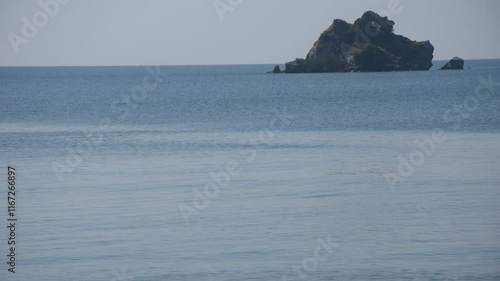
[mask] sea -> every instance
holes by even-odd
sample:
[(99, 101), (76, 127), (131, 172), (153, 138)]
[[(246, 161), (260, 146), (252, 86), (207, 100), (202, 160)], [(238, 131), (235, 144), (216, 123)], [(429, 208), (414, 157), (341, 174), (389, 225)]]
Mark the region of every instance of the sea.
[(266, 74), (275, 65), (64, 67), (0, 67), (0, 280), (41, 281), (144, 281), (211, 280), (216, 281), (265, 280), (500, 280), (500, 60), (468, 60), (463, 71), (439, 71), (445, 61), (436, 61), (430, 71), (370, 73)]

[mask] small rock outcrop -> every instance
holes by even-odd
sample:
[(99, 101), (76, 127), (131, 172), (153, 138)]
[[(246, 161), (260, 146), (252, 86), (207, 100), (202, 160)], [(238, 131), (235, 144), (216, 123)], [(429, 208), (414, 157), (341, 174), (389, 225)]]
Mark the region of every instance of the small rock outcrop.
[(393, 33), (394, 22), (371, 11), (367, 11), (352, 24), (339, 19), (334, 20), (333, 24), (323, 32), (307, 55), (305, 59), (299, 59), (286, 63), (284, 73), (290, 73), (350, 72), (397, 71), (420, 70), (429, 70), (432, 66), (434, 47), (429, 41), (418, 42)]
[(274, 74), (283, 73), (283, 71), (281, 70), (279, 65), (276, 65), (274, 69), (271, 71), (265, 72), (268, 74)]
[(463, 59), (458, 57), (455, 57), (452, 59), (441, 68), (441, 70), (463, 70), (464, 68), (464, 61)]

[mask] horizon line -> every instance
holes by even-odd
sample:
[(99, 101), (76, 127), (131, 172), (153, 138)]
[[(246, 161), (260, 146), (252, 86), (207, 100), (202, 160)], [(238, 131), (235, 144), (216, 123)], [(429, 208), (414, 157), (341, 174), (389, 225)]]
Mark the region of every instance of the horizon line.
[[(262, 65), (284, 65), (287, 63), (233, 63), (231, 64), (134, 64), (112, 65), (0, 65), (0, 67), (123, 67), (156, 66), (244, 66), (255, 65), (253, 66)], [(470, 61), (493, 60), (500, 60), (500, 58), (482, 58), (480, 59), (464, 59), (465, 62)], [(432, 62), (443, 61), (449, 61), (449, 59), (433, 59)]]

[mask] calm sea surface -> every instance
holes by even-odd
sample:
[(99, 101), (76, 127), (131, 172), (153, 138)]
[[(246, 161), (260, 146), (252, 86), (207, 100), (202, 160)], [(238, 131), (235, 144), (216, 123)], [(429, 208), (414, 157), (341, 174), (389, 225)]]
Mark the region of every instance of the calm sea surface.
[[(3, 183), (0, 193), (0, 280), (45, 281), (208, 280), (500, 280), (500, 60), (468, 61), (464, 71), (266, 75), (273, 65), (231, 66), (93, 67), (0, 68), (0, 178)], [(7, 166), (16, 168), (16, 274), (8, 273)]]

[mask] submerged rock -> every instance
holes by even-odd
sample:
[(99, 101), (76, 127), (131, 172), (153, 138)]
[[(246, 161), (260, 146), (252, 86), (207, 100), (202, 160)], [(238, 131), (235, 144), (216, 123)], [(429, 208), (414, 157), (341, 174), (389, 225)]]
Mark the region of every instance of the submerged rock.
[(441, 68), (441, 70), (463, 70), (464, 68), (464, 61), (463, 59), (458, 57), (455, 57), (452, 59)]
[(352, 72), (375, 71), (429, 70), (432, 66), (434, 46), (428, 41), (418, 42), (393, 33), (394, 22), (371, 11), (367, 11), (353, 25), (337, 18), (330, 27), (324, 31), (308, 53), (305, 59), (297, 59), (285, 64), (285, 73)]

